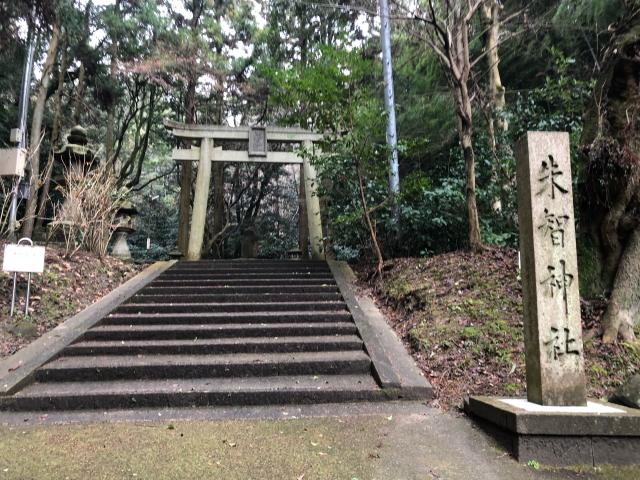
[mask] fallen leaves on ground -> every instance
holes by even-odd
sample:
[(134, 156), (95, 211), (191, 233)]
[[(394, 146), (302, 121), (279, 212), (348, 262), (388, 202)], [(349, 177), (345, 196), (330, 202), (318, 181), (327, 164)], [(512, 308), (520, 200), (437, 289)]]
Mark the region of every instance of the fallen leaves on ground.
[[(28, 318), (24, 316), (25, 298), (27, 281), (26, 276), (18, 275), (16, 313), (13, 318), (9, 316), (13, 285), (12, 276), (3, 272), (0, 277), (0, 358), (5, 358), (110, 292), (141, 270), (142, 266), (107, 256), (101, 259), (87, 252), (78, 252), (70, 259), (64, 258), (64, 249), (54, 246), (48, 246), (46, 252), (44, 274), (33, 274)], [(4, 251), (4, 244), (0, 244), (0, 248)]]

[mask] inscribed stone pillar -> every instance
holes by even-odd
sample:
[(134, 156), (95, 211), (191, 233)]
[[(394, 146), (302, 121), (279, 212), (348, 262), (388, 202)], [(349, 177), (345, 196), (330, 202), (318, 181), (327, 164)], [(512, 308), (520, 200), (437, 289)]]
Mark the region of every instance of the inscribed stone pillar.
[(569, 150), (569, 134), (562, 132), (529, 132), (516, 144), (518, 200), (524, 315), (524, 331), (528, 401), (544, 405), (566, 406), (586, 404), (586, 398), (575, 234), (571, 168)]
[(201, 257), (201, 252), (203, 243), (207, 209), (207, 203), (210, 185), (212, 156), (211, 156), (213, 140), (210, 138), (202, 138), (200, 148), (200, 155), (198, 165), (192, 212), (191, 228), (189, 238), (187, 256), (187, 260), (199, 260)]
[[(324, 259), (323, 246), (323, 239), (319, 200), (315, 167), (310, 162), (306, 156), (303, 160), (303, 166), (305, 186), (305, 192), (309, 233), (309, 240), (311, 248), (311, 254), (313, 259)], [(313, 143), (310, 141), (304, 141), (306, 151), (313, 152)]]

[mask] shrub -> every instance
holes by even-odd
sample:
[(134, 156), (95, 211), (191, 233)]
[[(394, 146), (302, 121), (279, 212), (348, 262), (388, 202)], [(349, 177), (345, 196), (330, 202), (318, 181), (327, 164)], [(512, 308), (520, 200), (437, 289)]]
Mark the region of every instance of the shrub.
[(105, 255), (111, 237), (118, 224), (116, 220), (116, 214), (127, 193), (125, 189), (118, 187), (118, 179), (110, 165), (104, 162), (100, 164), (91, 164), (84, 166), (72, 166), (65, 169), (65, 183), (57, 187), (61, 194), (63, 199), (62, 205), (55, 209), (50, 235), (61, 234), (64, 238), (67, 256), (71, 258), (80, 248), (93, 253), (101, 257)]

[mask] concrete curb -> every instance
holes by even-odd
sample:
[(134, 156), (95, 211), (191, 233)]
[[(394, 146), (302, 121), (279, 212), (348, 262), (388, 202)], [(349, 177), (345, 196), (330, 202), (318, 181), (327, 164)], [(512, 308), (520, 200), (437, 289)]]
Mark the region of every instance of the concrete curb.
[(350, 267), (344, 262), (329, 260), (327, 262), (333, 274), (337, 284), (350, 311), (368, 353), (373, 363), (376, 376), (383, 389), (398, 390), (399, 396), (415, 398), (429, 399), (433, 397), (433, 391), (432, 387), (419, 370), (399, 339), (388, 324), (382, 313), (376, 306), (372, 299), (358, 294), (354, 286), (356, 278)]
[(105, 296), (22, 349), (10, 357), (0, 362), (0, 397), (10, 395), (30, 380), (35, 370), (53, 358), (62, 349), (76, 340), (87, 330), (92, 327), (115, 308), (135, 294), (139, 290), (177, 262), (176, 261), (156, 262)]

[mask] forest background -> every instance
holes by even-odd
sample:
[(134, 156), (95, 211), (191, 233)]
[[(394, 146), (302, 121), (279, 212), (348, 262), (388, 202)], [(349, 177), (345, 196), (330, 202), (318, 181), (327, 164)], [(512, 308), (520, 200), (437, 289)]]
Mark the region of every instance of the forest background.
[[(112, 170), (140, 212), (131, 241), (137, 259), (166, 258), (178, 238), (179, 186), (196, 180), (188, 166), (174, 164), (170, 154), (175, 142), (163, 125), (163, 119), (204, 124), (299, 126), (328, 134), (320, 155), (313, 157), (319, 173), (326, 251), (348, 261), (434, 255), (461, 249), (476, 250), (518, 246), (514, 143), (527, 130), (569, 131), (578, 218), (581, 293), (586, 297), (611, 298), (604, 320), (606, 336), (631, 340), (640, 312), (640, 173), (638, 122), (640, 65), (640, 7), (637, 0), (468, 0), (390, 1), (400, 182), (400, 194), (390, 196), (378, 5), (375, 1), (314, 2), (303, 0), (232, 1), (220, 0), (18, 0), (0, 3), (0, 146), (9, 147), (9, 131), (17, 126), (20, 85), (30, 30), (36, 42), (28, 129), (30, 198), (19, 205), (21, 235), (42, 235), (61, 200), (54, 181), (63, 173), (51, 154), (65, 143), (70, 128), (79, 123), (87, 129), (91, 147)], [(242, 232), (256, 231), (260, 257), (280, 257), (293, 248), (308, 249), (304, 204), (297, 169), (271, 165), (214, 165), (205, 242), (207, 256), (238, 256)], [(7, 234), (10, 181), (2, 179), (2, 236)]]

